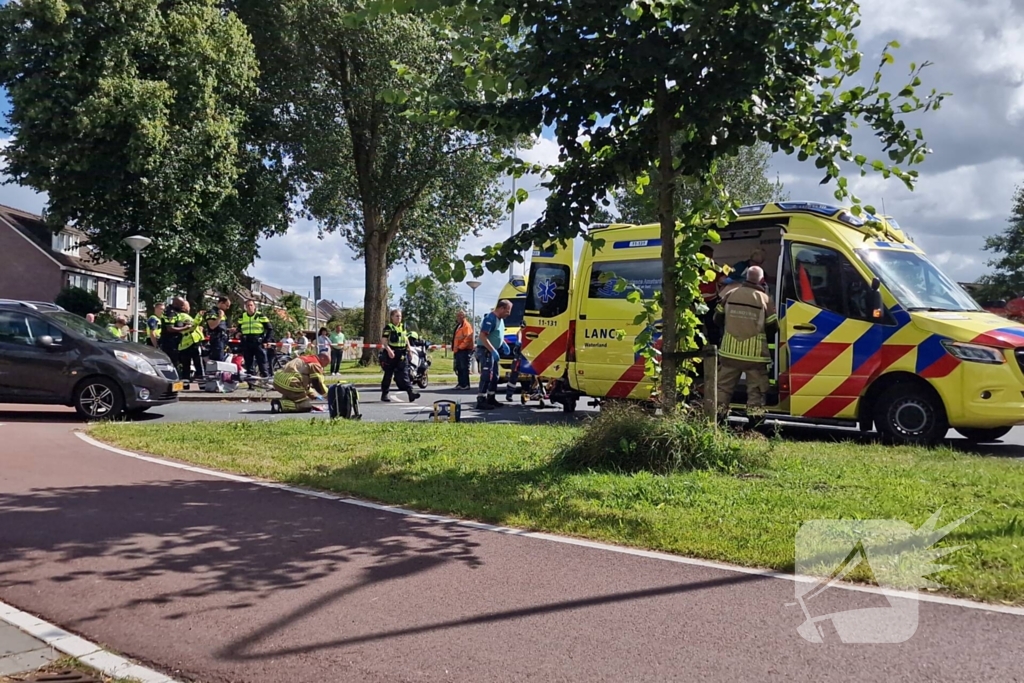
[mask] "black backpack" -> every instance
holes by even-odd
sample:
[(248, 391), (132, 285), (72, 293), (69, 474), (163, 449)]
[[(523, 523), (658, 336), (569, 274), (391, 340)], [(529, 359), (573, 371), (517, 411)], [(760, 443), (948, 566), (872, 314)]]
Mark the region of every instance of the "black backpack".
[(339, 418), (361, 420), (361, 415), (359, 411), (359, 399), (358, 392), (354, 385), (350, 383), (344, 384), (333, 384), (328, 388), (327, 399), (330, 419)]

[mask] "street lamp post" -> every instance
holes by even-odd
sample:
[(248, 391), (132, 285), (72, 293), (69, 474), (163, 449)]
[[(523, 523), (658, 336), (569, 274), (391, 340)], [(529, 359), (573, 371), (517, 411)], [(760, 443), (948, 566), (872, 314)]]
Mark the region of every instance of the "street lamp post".
[(140, 291), (140, 252), (152, 243), (152, 239), (139, 235), (126, 237), (123, 241), (135, 251), (135, 284), (134, 307), (133, 341), (138, 344), (139, 315)]
[[(466, 283), (473, 290), (471, 311), (472, 319), (472, 324), (475, 330), (476, 321), (475, 310), (475, 293), (477, 288), (481, 286), (482, 283), (478, 281), (470, 281)], [(476, 371), (475, 365), (476, 365), (475, 353), (471, 358), (474, 372)]]
[(472, 309), (471, 313), (474, 327), (476, 322), (475, 309), (475, 292), (477, 288), (481, 286), (482, 283), (478, 281), (470, 281), (466, 284), (473, 290), (472, 299)]

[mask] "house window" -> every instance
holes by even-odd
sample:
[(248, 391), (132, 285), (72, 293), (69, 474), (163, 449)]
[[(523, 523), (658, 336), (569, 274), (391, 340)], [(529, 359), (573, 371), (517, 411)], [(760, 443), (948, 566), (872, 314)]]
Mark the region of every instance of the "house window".
[(98, 293), (98, 282), (96, 278), (91, 276), (75, 273), (70, 273), (68, 277), (68, 284), (73, 287), (81, 288), (94, 293)]
[(105, 285), (106, 292), (105, 303), (109, 308), (123, 310), (127, 309), (129, 305), (129, 288), (125, 285), (112, 282), (107, 282)]
[(78, 254), (80, 243), (80, 238), (67, 232), (62, 232), (55, 235), (53, 241), (53, 249), (67, 255), (74, 256)]

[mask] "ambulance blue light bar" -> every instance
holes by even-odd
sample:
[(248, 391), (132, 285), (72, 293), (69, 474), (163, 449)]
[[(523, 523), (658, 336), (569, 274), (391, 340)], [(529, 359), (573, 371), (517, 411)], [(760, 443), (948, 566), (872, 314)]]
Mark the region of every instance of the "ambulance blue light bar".
[(784, 211), (808, 211), (831, 217), (841, 211), (840, 207), (821, 203), (811, 202), (780, 202), (776, 205)]

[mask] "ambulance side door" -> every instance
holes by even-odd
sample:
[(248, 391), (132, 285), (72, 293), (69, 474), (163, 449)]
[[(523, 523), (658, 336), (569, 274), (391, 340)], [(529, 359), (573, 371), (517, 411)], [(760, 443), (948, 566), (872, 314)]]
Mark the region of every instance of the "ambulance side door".
[(522, 354), (529, 362), (534, 372), (541, 377), (558, 378), (564, 375), (567, 369), (567, 353), (570, 337), (573, 311), (571, 305), (573, 244), (569, 242), (563, 247), (552, 245), (533, 250), (529, 275), (523, 323), (520, 333)]
[[(627, 260), (593, 260), (588, 275), (586, 291), (580, 291), (580, 312), (576, 333), (576, 364), (574, 370), (580, 389), (589, 395), (612, 398), (649, 398), (651, 385), (645, 378), (645, 358), (634, 350), (636, 336), (644, 329), (644, 325), (634, 323), (636, 317), (643, 312), (643, 304), (628, 301), (627, 296), (636, 287), (645, 299), (652, 299), (662, 285), (662, 270), (658, 245), (645, 245), (644, 249), (634, 249)], [(624, 280), (628, 283), (624, 291), (617, 291), (617, 283)]]
[(818, 418), (851, 419), (855, 418), (860, 396), (869, 381), (876, 364), (873, 349), (880, 344), (886, 319), (877, 325), (873, 318), (871, 283), (842, 252), (826, 245), (785, 241), (787, 251), (783, 287), (785, 311), (781, 321), (781, 335), (785, 342), (785, 353), (780, 354), (780, 382), (783, 399), (788, 392), (791, 415)]

